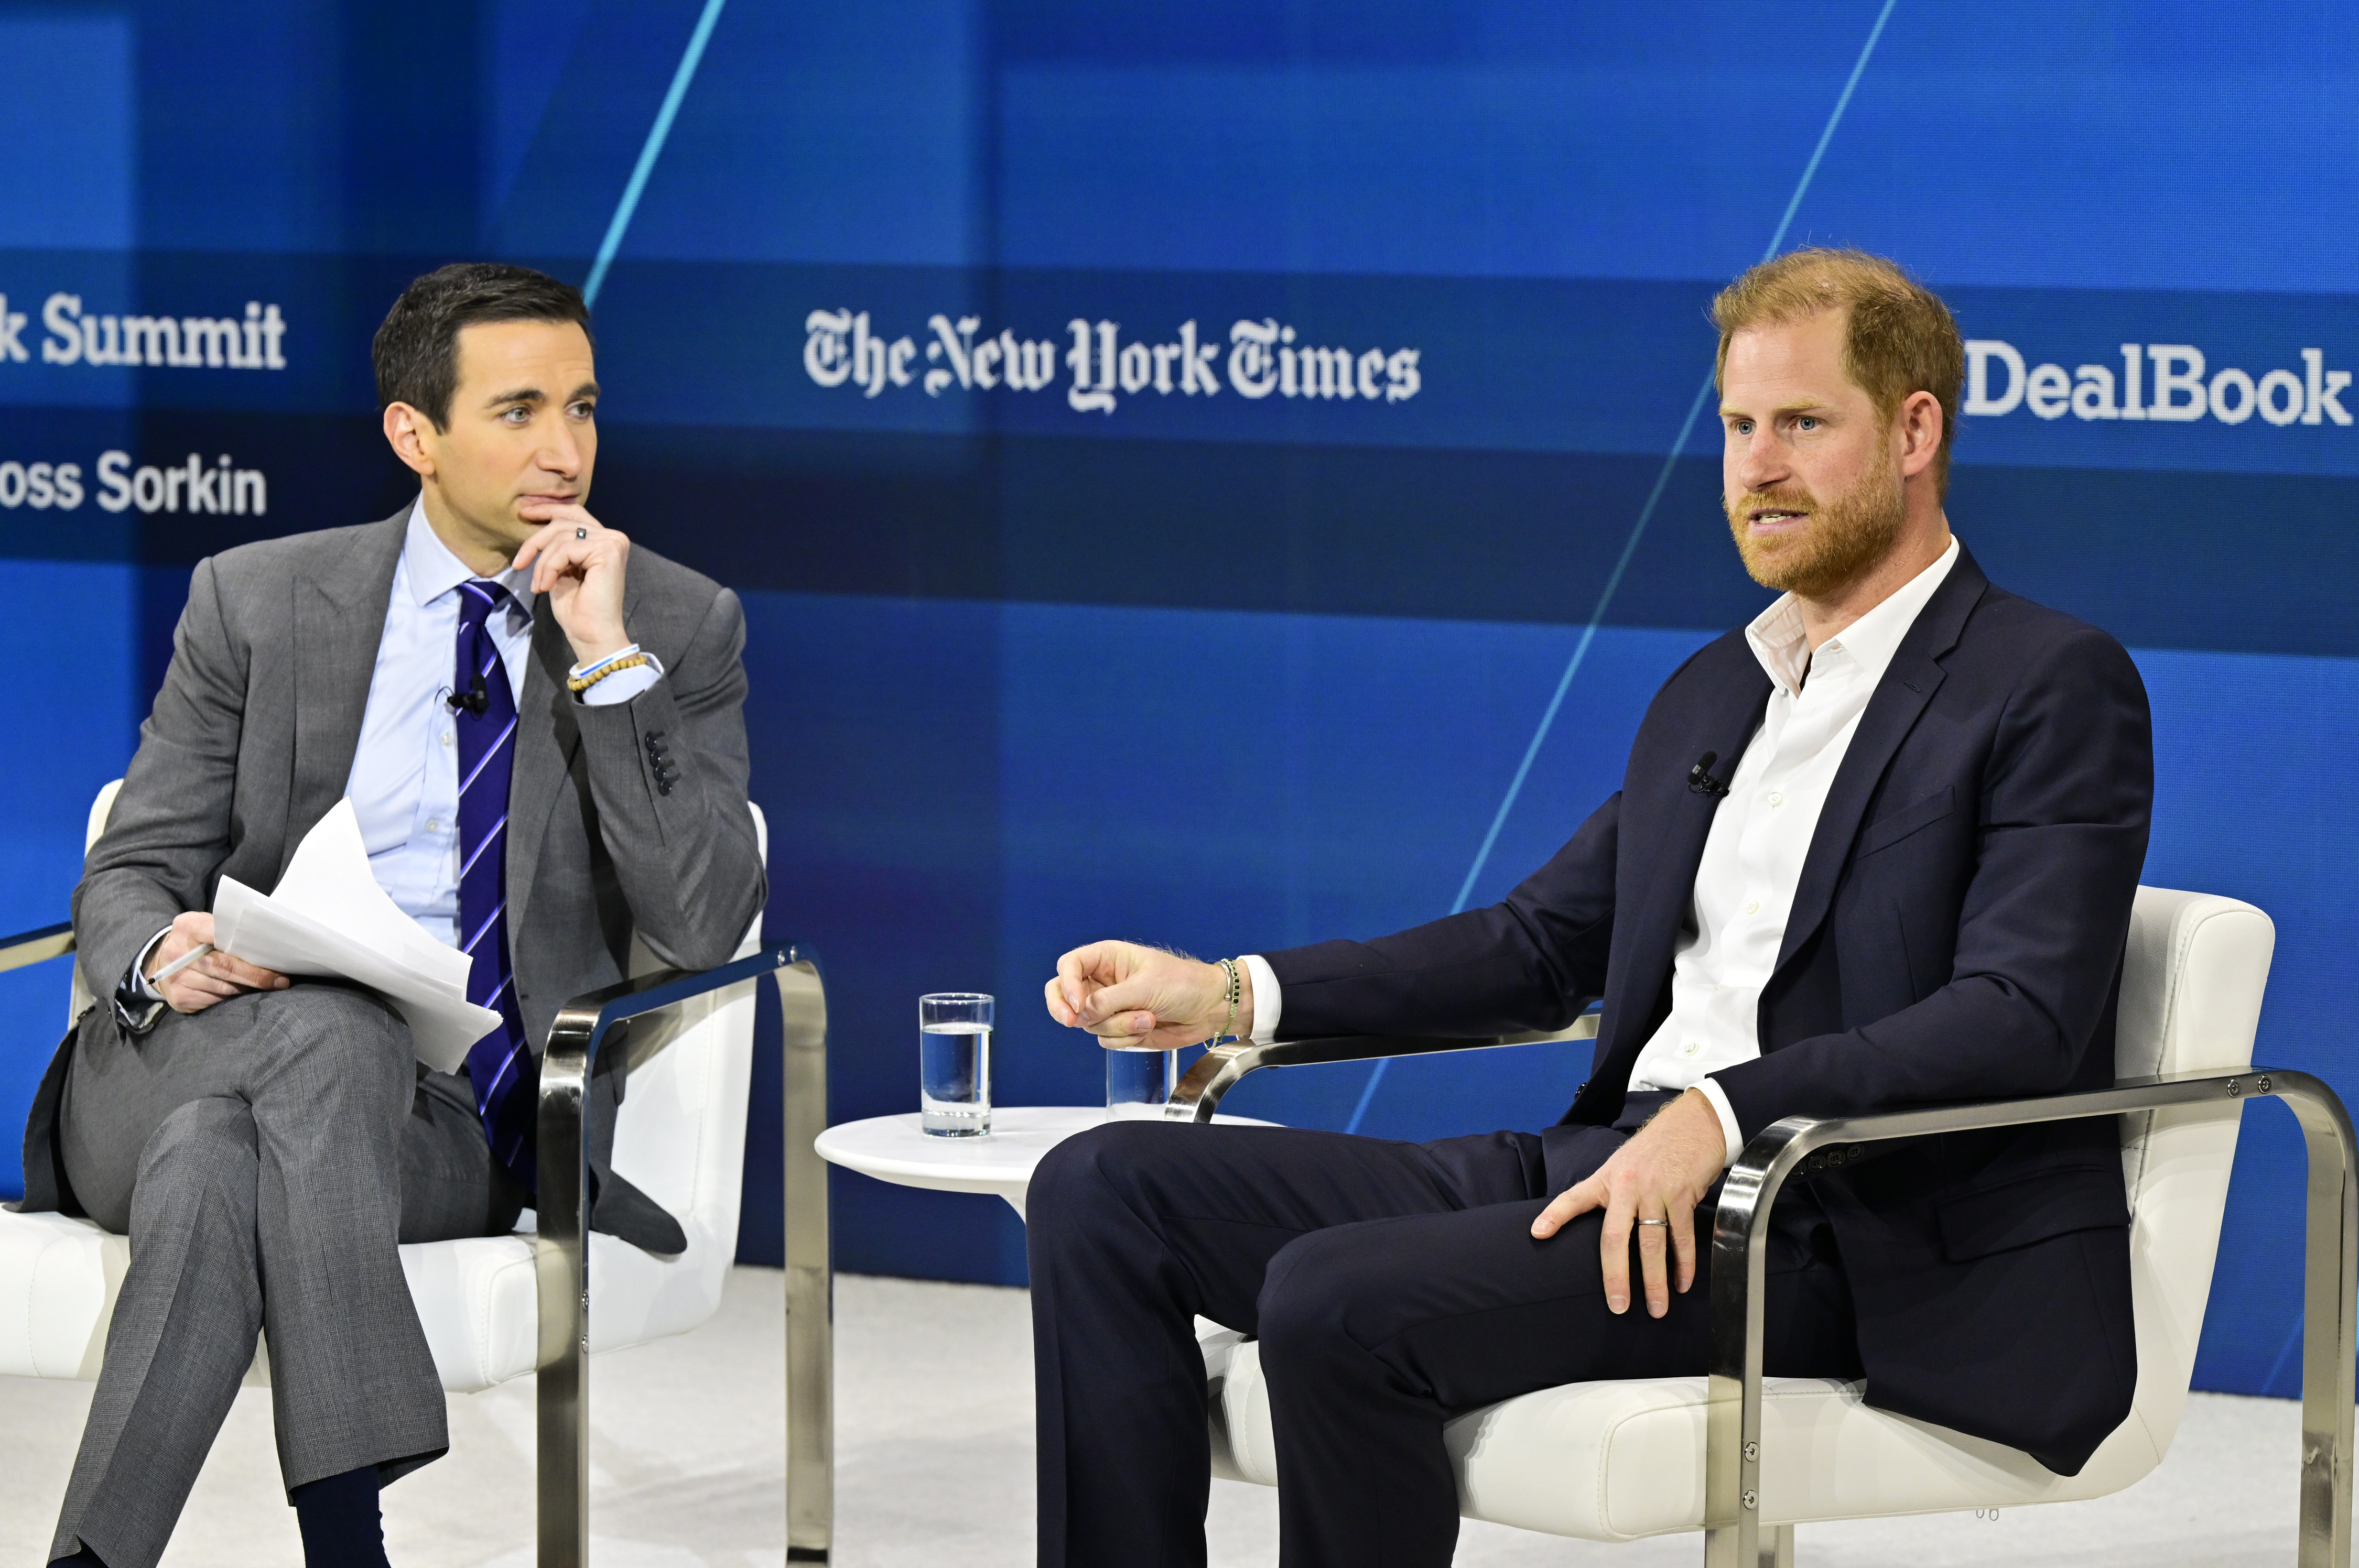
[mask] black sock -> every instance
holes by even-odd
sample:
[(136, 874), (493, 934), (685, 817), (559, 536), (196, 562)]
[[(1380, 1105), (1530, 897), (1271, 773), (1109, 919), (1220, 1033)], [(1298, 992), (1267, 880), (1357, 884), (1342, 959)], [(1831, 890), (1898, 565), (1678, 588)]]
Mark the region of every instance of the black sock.
[(377, 1467), (371, 1465), (292, 1487), (290, 1498), (298, 1511), (306, 1568), (386, 1568), (379, 1506), (380, 1477)]

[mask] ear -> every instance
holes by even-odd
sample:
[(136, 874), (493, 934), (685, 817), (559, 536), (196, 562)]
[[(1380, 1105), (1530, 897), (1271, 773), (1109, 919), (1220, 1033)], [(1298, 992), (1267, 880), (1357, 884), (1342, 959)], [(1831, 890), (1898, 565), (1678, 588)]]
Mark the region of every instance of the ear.
[(436, 432), (430, 420), (414, 406), (397, 401), (386, 406), (383, 415), (383, 430), (397, 459), (420, 477), (431, 478), (436, 470), (432, 447)]
[(1910, 394), (1901, 405), (1896, 418), (1896, 433), (1898, 438), (1901, 472), (1904, 478), (1912, 478), (1930, 470), (1939, 450), (1944, 428), (1943, 410), (1938, 399), (1931, 393), (1922, 390)]

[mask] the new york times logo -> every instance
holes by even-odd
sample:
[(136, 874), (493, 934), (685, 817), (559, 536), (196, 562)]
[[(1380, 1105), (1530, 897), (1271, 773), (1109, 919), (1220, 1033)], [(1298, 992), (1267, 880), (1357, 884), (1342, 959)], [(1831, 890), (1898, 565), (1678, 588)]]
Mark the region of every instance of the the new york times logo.
[(2025, 355), (2005, 340), (1968, 340), (1967, 395), (1961, 411), (1967, 416), (1999, 416), (2023, 407), (2045, 421), (2071, 415), (2082, 421), (2123, 420), (2186, 423), (2210, 418), (2233, 427), (2257, 416), (2270, 426), (2352, 426), (2353, 416), (2340, 399), (2354, 379), (2351, 372), (2326, 369), (2321, 348), (2299, 349), (2299, 370), (2281, 365), (2256, 373), (2233, 366), (2209, 371), (2205, 351), (2189, 343), (2125, 343), (2119, 345), (2119, 374), (2110, 362), (2080, 363), (2069, 374), (2060, 363), (2046, 362), (2027, 368)]
[[(132, 366), (277, 371), (288, 368), (282, 344), (288, 326), (277, 303), (247, 302), (242, 317), (187, 317), (85, 312), (82, 296), (60, 291), (49, 295), (42, 307), (44, 335), (38, 343), (41, 362), (54, 365)], [(25, 340), (27, 314), (10, 310), (7, 295), (0, 294), (0, 362), (27, 362), (31, 354)]]
[(805, 320), (804, 368), (821, 387), (853, 386), (873, 399), (890, 387), (920, 387), (930, 397), (957, 389), (1031, 393), (1051, 389), (1067, 373), (1066, 402), (1074, 411), (1113, 414), (1120, 396), (1217, 396), (1226, 389), (1249, 401), (1269, 397), (1396, 404), (1415, 396), (1422, 386), (1419, 350), (1316, 346), (1298, 341), (1298, 330), (1271, 319), (1234, 322), (1226, 343), (1201, 338), (1196, 320), (1182, 322), (1170, 341), (1124, 341), (1118, 322), (1075, 318), (1067, 324), (1068, 341), (1021, 338), (1011, 329), (980, 338), (981, 318), (933, 315), (927, 322), (930, 336), (922, 347), (908, 335), (888, 340), (872, 327), (868, 311), (812, 310)]

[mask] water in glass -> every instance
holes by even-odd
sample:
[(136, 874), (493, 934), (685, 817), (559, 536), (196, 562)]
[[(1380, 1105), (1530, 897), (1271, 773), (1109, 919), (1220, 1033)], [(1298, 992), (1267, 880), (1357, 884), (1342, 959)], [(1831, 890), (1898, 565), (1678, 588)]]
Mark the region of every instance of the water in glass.
[(1117, 1118), (1159, 1119), (1176, 1087), (1176, 1051), (1106, 1049), (1106, 1103), (1109, 1113)]
[(920, 998), (920, 1127), (925, 1133), (946, 1137), (982, 1136), (991, 1130), (990, 1051), (994, 1026), (993, 998), (974, 993), (940, 993)]

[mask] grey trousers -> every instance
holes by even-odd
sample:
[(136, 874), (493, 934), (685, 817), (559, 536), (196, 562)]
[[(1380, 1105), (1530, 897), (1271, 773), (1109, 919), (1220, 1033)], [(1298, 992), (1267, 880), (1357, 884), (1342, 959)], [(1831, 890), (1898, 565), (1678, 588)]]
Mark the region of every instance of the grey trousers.
[(398, 1243), (501, 1233), (513, 1226), (525, 1194), (491, 1159), (464, 1079), (421, 1073), (402, 1019), (369, 993), (332, 983), (300, 981), (285, 992), (243, 996), (192, 1015), (168, 1014), (145, 1039), (125, 1038), (103, 1004), (82, 1019), (59, 1120), (62, 1162), (83, 1211), (131, 1240), (131, 1260), (108, 1333), (103, 1362), (50, 1557), (89, 1546), (112, 1568), (153, 1568), (255, 1350), (257, 1331), (266, 1331), (277, 1449), (287, 1487), (375, 1464), (387, 1482), (448, 1450), (444, 1396), (398, 1260)]

